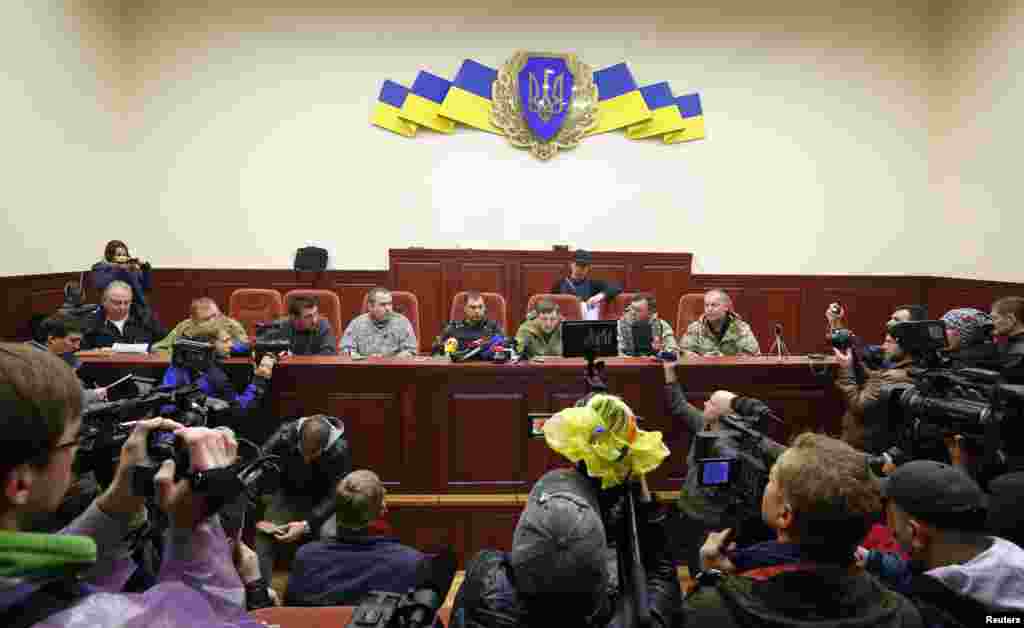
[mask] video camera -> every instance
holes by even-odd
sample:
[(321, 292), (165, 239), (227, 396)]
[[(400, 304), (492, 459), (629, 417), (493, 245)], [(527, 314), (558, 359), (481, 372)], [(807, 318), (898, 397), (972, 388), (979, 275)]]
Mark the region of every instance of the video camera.
[[(782, 422), (762, 401), (747, 397), (737, 397), (732, 405), (737, 416), (721, 416), (719, 421), (725, 429), (714, 431), (702, 431), (696, 435), (695, 461), (698, 468), (698, 485), (710, 490), (726, 508), (726, 514), (738, 522), (760, 516), (762, 498), (771, 467), (787, 447), (761, 433), (765, 418)], [(728, 436), (736, 443), (735, 448), (722, 446), (722, 440)]]
[(347, 627), (351, 628), (419, 628), (433, 625), (437, 611), (443, 603), (454, 578), (456, 568), (455, 555), (449, 550), (434, 557), (421, 559), (417, 566), (415, 579), (416, 585), (406, 595), (372, 590), (354, 611)]
[(274, 357), (291, 350), (291, 343), (288, 337), (288, 328), (291, 324), (290, 320), (284, 319), (268, 323), (257, 323), (256, 328), (255, 338), (252, 342), (252, 354), (254, 362), (258, 365), (264, 356), (269, 355)]
[(117, 401), (91, 405), (82, 415), (82, 440), (75, 462), (75, 470), (80, 474), (95, 472), (100, 483), (106, 485), (112, 479), (121, 448), (133, 429), (133, 424), (127, 422), (154, 416), (159, 413), (188, 427), (207, 425), (211, 415), (228, 409), (228, 403), (206, 396), (196, 384), (178, 387), (172, 390), (160, 390)]
[(195, 372), (206, 372), (214, 365), (216, 358), (216, 350), (214, 344), (187, 337), (176, 338), (173, 344), (172, 359), (172, 366), (189, 370)]

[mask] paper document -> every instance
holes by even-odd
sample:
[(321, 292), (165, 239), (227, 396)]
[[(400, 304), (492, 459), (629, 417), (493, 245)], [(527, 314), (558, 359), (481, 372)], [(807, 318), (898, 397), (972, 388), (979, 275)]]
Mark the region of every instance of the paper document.
[(600, 303), (591, 305), (584, 301), (585, 302), (581, 302), (582, 314), (583, 320), (592, 321), (600, 320)]
[(115, 343), (112, 347), (112, 351), (116, 353), (137, 353), (144, 354), (148, 353), (149, 345), (148, 343), (137, 343), (133, 344), (123, 343)]

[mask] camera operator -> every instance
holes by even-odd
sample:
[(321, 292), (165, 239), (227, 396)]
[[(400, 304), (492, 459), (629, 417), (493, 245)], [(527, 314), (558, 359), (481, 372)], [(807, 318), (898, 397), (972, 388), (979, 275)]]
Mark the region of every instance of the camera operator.
[(109, 284), (114, 281), (122, 281), (131, 287), (133, 294), (133, 303), (140, 308), (147, 308), (145, 293), (151, 288), (151, 265), (136, 258), (132, 258), (125, 243), (118, 240), (111, 240), (105, 247), (103, 259), (92, 266), (92, 282), (97, 291), (104, 292)]
[(226, 318), (209, 320), (191, 329), (191, 338), (200, 342), (207, 342), (213, 345), (217, 359), (204, 372), (195, 372), (186, 366), (179, 366), (174, 363), (166, 370), (162, 379), (161, 386), (171, 388), (196, 383), (202, 392), (211, 397), (222, 400), (241, 410), (257, 407), (266, 394), (276, 362), (272, 356), (268, 355), (263, 356), (259, 365), (255, 366), (253, 377), (241, 394), (236, 393), (227, 374), (219, 363), (219, 359), (229, 357), (233, 345), (240, 339), (232, 336), (234, 328)]
[[(675, 418), (682, 419), (693, 436), (687, 455), (687, 474), (680, 491), (677, 507), (680, 513), (680, 529), (677, 542), (683, 544), (679, 549), (692, 575), (700, 572), (699, 551), (709, 531), (733, 527), (744, 522), (729, 521), (728, 506), (715, 499), (711, 491), (700, 487), (698, 482), (699, 470), (696, 462), (697, 434), (703, 431), (719, 431), (719, 417), (732, 414), (732, 402), (738, 395), (728, 391), (717, 391), (706, 401), (702, 412), (687, 401), (686, 394), (677, 378), (676, 363), (666, 361), (663, 365), (665, 376), (665, 394), (671, 415)], [(716, 441), (716, 457), (734, 457), (737, 442), (729, 436), (723, 436)], [(751, 529), (750, 522), (746, 522), (746, 530)], [(759, 530), (754, 530), (755, 536), (759, 536)]]
[(872, 412), (873, 407), (879, 404), (880, 390), (884, 385), (911, 381), (908, 370), (912, 363), (911, 356), (904, 351), (895, 337), (887, 331), (882, 347), (883, 357), (888, 364), (888, 368), (874, 369), (864, 367), (863, 383), (859, 382), (854, 367), (853, 346), (842, 351), (832, 348), (839, 366), (836, 372), (836, 385), (847, 400), (847, 409), (842, 419), (842, 440), (855, 448), (877, 454), (885, 450), (890, 444), (891, 435), (883, 413)]
[(989, 314), (974, 308), (956, 308), (945, 313), (941, 319), (946, 325), (947, 346), (946, 350), (950, 367), (955, 369), (985, 366), (992, 363), (997, 357), (997, 348), (992, 339), (994, 324)]
[(116, 280), (109, 283), (104, 291), (102, 303), (96, 311), (85, 319), (85, 331), (82, 344), (83, 349), (107, 348), (117, 343), (149, 345), (167, 335), (166, 331), (153, 316), (151, 310), (136, 307), (133, 303), (133, 289), (124, 281)]
[(335, 491), (339, 481), (352, 471), (351, 453), (343, 421), (324, 415), (314, 415), (285, 423), (263, 445), (263, 455), (280, 455), (281, 481), (280, 489), (268, 498), (263, 518), (256, 523), (257, 533), (254, 548), (259, 556), (261, 573), (271, 574), (274, 559), (280, 544), (303, 543), (315, 537), (325, 538), (335, 536), (337, 526), (335, 514)]
[[(863, 361), (873, 368), (889, 368), (892, 366), (883, 358), (883, 350), (881, 345), (865, 345), (860, 337), (852, 336), (853, 346)], [(838, 330), (849, 330), (846, 308), (841, 304), (835, 301), (826, 310), (825, 316), (827, 321), (826, 332), (826, 340), (831, 342), (833, 333)], [(889, 326), (901, 322), (922, 321), (928, 318), (927, 307), (919, 304), (899, 305), (891, 314), (888, 322)]]
[[(66, 362), (77, 373), (82, 363), (75, 354), (80, 350), (83, 334), (80, 323), (76, 319), (54, 316), (43, 321), (40, 327), (41, 332), (45, 338), (45, 344), (34, 340), (26, 343), (30, 346), (56, 355)], [(87, 406), (93, 403), (107, 401), (107, 388), (83, 388), (83, 403)]]
[(986, 532), (986, 513), (989, 499), (965, 472), (943, 463), (927, 460), (916, 460), (900, 466), (889, 477), (881, 480), (883, 495), (888, 498), (886, 509), (887, 524), (897, 541), (910, 556), (910, 562), (886, 560), (880, 552), (867, 552), (865, 563), (868, 570), (879, 574), (886, 583), (908, 596), (918, 608), (928, 626), (972, 626), (986, 623), (986, 616), (1024, 617), (1024, 550), (1007, 540)]
[(228, 544), (216, 515), (210, 515), (207, 498), (193, 491), (189, 480), (176, 481), (174, 460), (164, 461), (153, 481), (158, 506), (170, 517), (167, 552), (157, 585), (141, 595), (117, 593), (136, 567), (128, 558), (133, 533), (146, 522), (145, 499), (132, 491), (134, 467), (148, 462), (147, 437), (155, 430), (173, 430), (177, 440), (190, 456), (190, 472), (208, 472), (228, 466), (234, 461), (237, 443), (226, 433), (205, 428), (184, 428), (175, 422), (159, 418), (138, 422), (123, 448), (113, 482), (79, 517), (57, 535), (40, 535), (19, 527), (26, 514), (55, 510), (70, 482), (72, 462), (81, 440), (81, 388), (71, 369), (57, 357), (20, 345), (4, 344), (0, 346), (0, 428), (6, 436), (0, 443), (0, 474), (4, 488), (0, 501), (0, 565), (0, 623), (9, 628), (29, 626), (46, 621), (46, 626), (207, 625), (224, 623), (241, 626), (259, 626), (244, 614), (244, 588), (231, 560)]
[(1006, 343), (999, 346), (999, 362), (1003, 374), (1010, 383), (1019, 384), (1024, 383), (1024, 297), (1004, 297), (994, 302), (991, 309), (991, 315), (994, 327), (994, 335), (1006, 338)]
[[(449, 622), (449, 628), (476, 628), (528, 626), (622, 626), (628, 623), (625, 602), (628, 592), (621, 590), (625, 575), (619, 574), (616, 586), (610, 576), (615, 564), (615, 556), (608, 546), (610, 532), (602, 518), (597, 483), (576, 470), (561, 469), (547, 472), (534, 484), (513, 535), (511, 551), (482, 550), (467, 565), (465, 579), (457, 594)], [(640, 476), (641, 495), (637, 505), (637, 516), (641, 559), (647, 573), (646, 592), (653, 627), (669, 627), (680, 602), (680, 588), (674, 565), (666, 546), (665, 519)]]
[(798, 436), (772, 467), (761, 505), (764, 521), (776, 531), (776, 541), (735, 549), (729, 529), (711, 534), (701, 550), (702, 572), (697, 578), (697, 588), (688, 596), (682, 608), (683, 626), (792, 626), (897, 627), (921, 625), (918, 612), (906, 598), (886, 588), (854, 565), (854, 552), (871, 527), (871, 521), (881, 506), (878, 491), (862, 454), (845, 443), (820, 434), (805, 433)]

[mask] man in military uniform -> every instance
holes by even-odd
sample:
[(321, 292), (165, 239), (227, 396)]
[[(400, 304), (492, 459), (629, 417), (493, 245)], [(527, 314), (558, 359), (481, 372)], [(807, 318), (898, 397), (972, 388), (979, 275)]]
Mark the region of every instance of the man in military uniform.
[(474, 342), (481, 339), (504, 334), (496, 321), (486, 318), (486, 306), (482, 295), (476, 291), (468, 291), (464, 311), (464, 318), (460, 320), (453, 320), (448, 322), (435, 343), (433, 352), (438, 353), (442, 351), (445, 343), (449, 338), (455, 338), (458, 342), (458, 350), (465, 350)]
[(704, 316), (689, 325), (682, 341), (682, 348), (685, 354), (692, 355), (716, 356), (745, 354), (756, 355), (760, 353), (759, 344), (748, 323), (744, 321), (733, 311), (731, 298), (721, 289), (711, 289), (704, 296)]
[[(653, 294), (639, 293), (633, 297), (632, 301), (618, 322), (618, 346), (619, 354), (623, 356), (651, 355), (663, 352), (678, 353), (679, 348), (673, 331), (668, 322), (658, 317), (655, 298)], [(638, 338), (634, 338), (634, 328), (646, 325), (650, 328), (649, 337), (649, 346), (643, 347), (639, 346)]]
[[(582, 304), (584, 319), (599, 318), (601, 303), (609, 303), (622, 291), (622, 287), (610, 282), (589, 278), (592, 262), (592, 254), (588, 251), (580, 249), (575, 252), (574, 260), (571, 265), (571, 276), (559, 280), (551, 289), (551, 294), (574, 294)], [(594, 310), (596, 315), (592, 317), (587, 317), (587, 310)]]
[(546, 356), (561, 357), (563, 350), (561, 331), (561, 315), (557, 305), (551, 299), (543, 299), (537, 303), (533, 311), (528, 314), (527, 320), (520, 325), (516, 335), (516, 342), (520, 353), (527, 358), (541, 357)]

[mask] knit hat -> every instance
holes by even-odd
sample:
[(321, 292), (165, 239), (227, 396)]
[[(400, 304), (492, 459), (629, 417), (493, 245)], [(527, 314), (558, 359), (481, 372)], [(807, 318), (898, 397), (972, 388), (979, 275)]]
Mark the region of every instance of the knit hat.
[(608, 576), (605, 558), (606, 536), (593, 483), (575, 470), (559, 469), (548, 472), (537, 481), (530, 492), (527, 503), (515, 530), (509, 559), (517, 591), (528, 595), (547, 594), (583, 594), (597, 599), (606, 591)]
[(983, 343), (991, 333), (993, 322), (989, 314), (974, 308), (958, 308), (946, 312), (942, 318), (948, 328), (956, 330), (959, 334), (962, 346), (967, 347)]

